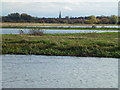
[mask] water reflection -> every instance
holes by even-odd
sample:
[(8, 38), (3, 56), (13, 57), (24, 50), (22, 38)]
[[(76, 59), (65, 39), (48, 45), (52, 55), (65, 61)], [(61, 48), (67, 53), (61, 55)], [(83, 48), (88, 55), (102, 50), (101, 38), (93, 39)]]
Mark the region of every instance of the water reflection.
[[(109, 32), (119, 32), (116, 30), (60, 30), (54, 29), (56, 30), (47, 29), (43, 29), (45, 30), (41, 30), (45, 33), (96, 33)], [(20, 32), (20, 30), (24, 31), (24, 33), (28, 33), (30, 29), (3, 29), (5, 28), (1, 29), (0, 30), (0, 34), (19, 34)], [(2, 32), (1, 33), (1, 31), (2, 31)]]
[(3, 71), (2, 75), (3, 79), (3, 84), (2, 82), (3, 88), (118, 88), (118, 59), (112, 58), (98, 58), (84, 57), (80, 57), (60, 56), (51, 56), (31, 55), (2, 55), (2, 60), (3, 66), (2, 64)]
[[(93, 26), (32, 26), (34, 25), (30, 26), (31, 25), (27, 26), (8, 26), (11, 27), (52, 27), (65, 28), (92, 28)], [(120, 28), (120, 26), (95, 26), (97, 28)], [(3, 25), (3, 27), (4, 27), (4, 26)]]

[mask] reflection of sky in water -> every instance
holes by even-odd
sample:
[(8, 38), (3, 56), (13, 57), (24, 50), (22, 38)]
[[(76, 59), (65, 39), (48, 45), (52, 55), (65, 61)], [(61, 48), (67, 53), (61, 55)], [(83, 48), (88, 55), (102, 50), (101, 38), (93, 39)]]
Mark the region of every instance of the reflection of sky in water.
[[(91, 28), (93, 26), (25, 26), (28, 27), (59, 27), (63, 28), (61, 27), (66, 28), (81, 28), (79, 27), (86, 28)], [(97, 28), (116, 28), (120, 27), (120, 26), (94, 26)]]
[[(53, 30), (49, 29), (51, 30), (47, 29), (45, 30), (41, 30), (45, 33), (96, 33), (109, 32), (117, 32), (119, 31), (113, 30)], [(30, 29), (0, 29), (1, 32), (2, 30), (2, 34), (19, 34), (20, 30), (24, 31), (24, 33), (28, 33)]]
[(118, 59), (112, 58), (100, 58), (84, 57), (80, 57), (60, 56), (52, 56), (32, 55), (4, 55), (2, 56), (3, 58), (3, 88), (117, 88), (118, 86)]
[[(21, 27), (54, 27), (67, 28), (92, 28), (92, 26), (38, 26), (30, 25), (32, 26), (29, 25), (27, 26), (18, 26)], [(97, 28), (120, 28), (120, 26), (94, 26)], [(6, 24), (5, 26), (7, 26)], [(12, 25), (11, 24), (11, 26), (12, 26)], [(14, 26), (14, 25), (13, 24), (13, 26)]]

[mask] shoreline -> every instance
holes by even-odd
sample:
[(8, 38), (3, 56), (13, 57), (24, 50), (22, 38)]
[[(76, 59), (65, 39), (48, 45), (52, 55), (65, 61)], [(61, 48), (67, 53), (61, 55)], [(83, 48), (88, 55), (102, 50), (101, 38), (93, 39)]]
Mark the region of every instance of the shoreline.
[(0, 54), (3, 55), (29, 55), (33, 56), (31, 55), (40, 56), (38, 55), (43, 56), (63, 56), (68, 57), (66, 56), (73, 57), (86, 57), (91, 58), (89, 57), (94, 58), (110, 58), (119, 59), (120, 57), (110, 57), (98, 56), (82, 56), (70, 55), (56, 55), (44, 54)]

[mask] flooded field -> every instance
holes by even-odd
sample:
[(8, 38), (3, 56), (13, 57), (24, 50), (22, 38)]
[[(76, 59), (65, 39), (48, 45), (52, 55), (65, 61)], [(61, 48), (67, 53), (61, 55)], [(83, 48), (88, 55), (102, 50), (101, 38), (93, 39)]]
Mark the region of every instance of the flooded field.
[[(59, 26), (55, 25), (50, 26), (50, 25), (45, 26), (47, 25), (35, 25), (37, 26), (33, 25), (9, 25), (11, 26), (7, 25), (3, 25), (3, 27), (17, 27), (15, 26), (20, 27), (52, 27), (65, 28), (92, 28), (93, 26), (62, 26), (64, 25), (60, 26), (59, 24)], [(95, 26), (97, 28), (120, 28), (120, 26)]]
[[(96, 33), (109, 32), (119, 32), (116, 30), (60, 30), (54, 29), (56, 30), (46, 29), (41, 30), (45, 33)], [(24, 31), (24, 33), (28, 33), (30, 30), (31, 29), (6, 29), (2, 28), (4, 29), (0, 29), (0, 33), (3, 34), (19, 34), (20, 32), (20, 30)]]
[(84, 57), (80, 57), (60, 56), (50, 56), (32, 55), (2, 55), (2, 67), (3, 71), (2, 75), (3, 77), (2, 82), (3, 88), (117, 88), (118, 86), (118, 59), (116, 58), (98, 58)]

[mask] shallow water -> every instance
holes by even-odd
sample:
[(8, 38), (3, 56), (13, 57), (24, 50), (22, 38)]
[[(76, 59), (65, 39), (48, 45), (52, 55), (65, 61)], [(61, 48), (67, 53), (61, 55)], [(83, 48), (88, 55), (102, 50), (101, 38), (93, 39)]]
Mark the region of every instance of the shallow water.
[[(43, 29), (45, 30), (41, 30), (45, 33), (96, 33), (109, 32), (119, 32), (116, 30), (60, 30), (54, 29), (56, 30), (47, 29)], [(20, 30), (24, 31), (24, 33), (27, 33), (31, 30), (29, 29), (0, 29), (0, 34), (19, 34)], [(1, 33), (1, 31), (2, 31), (2, 32)]]
[[(68, 28), (92, 28), (92, 26), (25, 26), (28, 27), (55, 27)], [(94, 26), (97, 28), (118, 28), (120, 26)]]
[[(29, 25), (27, 26), (19, 26), (22, 27), (54, 27), (67, 28), (92, 28), (93, 26), (46, 26), (42, 25), (44, 26), (40, 26), (30, 25), (32, 26)], [(95, 26), (97, 28), (120, 28), (120, 26)]]
[(84, 57), (80, 57), (60, 56), (51, 56), (33, 55), (2, 55), (2, 58), (3, 80), (2, 82), (3, 88), (117, 88), (118, 86), (118, 59), (114, 58), (98, 58)]

